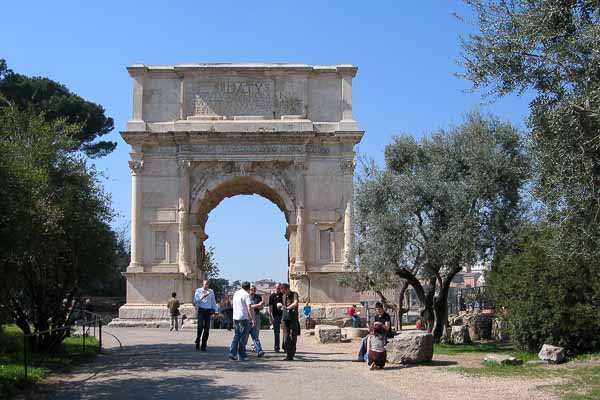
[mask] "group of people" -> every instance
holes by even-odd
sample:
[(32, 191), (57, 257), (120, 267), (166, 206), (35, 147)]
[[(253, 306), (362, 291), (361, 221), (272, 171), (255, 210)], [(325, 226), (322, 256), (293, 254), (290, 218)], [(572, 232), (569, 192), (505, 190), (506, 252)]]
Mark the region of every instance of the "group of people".
[[(300, 327), (298, 310), (299, 306), (299, 300), (298, 293), (291, 290), (289, 284), (283, 283), (275, 285), (275, 292), (271, 294), (266, 304), (260, 295), (256, 291), (256, 287), (248, 282), (242, 282), (241, 288), (234, 293), (231, 303), (233, 327), (234, 333), (229, 353), (229, 359), (244, 361), (248, 360), (246, 349), (248, 338), (252, 338), (254, 350), (259, 358), (265, 354), (259, 337), (262, 317), (260, 312), (267, 306), (271, 326), (274, 332), (274, 351), (278, 353), (283, 349), (286, 354), (286, 360), (293, 360), (296, 352), (297, 337), (300, 333)], [(209, 282), (205, 279), (202, 286), (195, 291), (193, 303), (198, 309), (197, 335), (195, 341), (196, 350), (206, 351), (209, 335), (211, 318), (217, 314), (218, 307), (213, 290), (209, 288)], [(171, 318), (171, 330), (178, 330), (178, 324), (180, 303), (174, 292), (167, 305)]]
[[(267, 304), (257, 292), (256, 287), (245, 280), (234, 294), (231, 302), (233, 326), (234, 333), (228, 356), (231, 360), (248, 361), (246, 347), (249, 336), (253, 342), (253, 349), (260, 358), (265, 354), (260, 338), (261, 312), (267, 306), (270, 323), (274, 332), (274, 350), (277, 354), (283, 349), (286, 354), (285, 360), (294, 360), (298, 337), (300, 333), (298, 293), (291, 290), (289, 284), (283, 283), (275, 285), (275, 292), (270, 295)], [(387, 339), (393, 337), (390, 315), (384, 310), (383, 304), (379, 302), (375, 306), (376, 314), (369, 335), (362, 339), (357, 361), (366, 362), (371, 369), (384, 368), (386, 361), (386, 349)], [(218, 307), (213, 290), (209, 288), (209, 282), (205, 280), (202, 286), (196, 290), (193, 303), (198, 309), (197, 335), (195, 341), (196, 350), (206, 351), (209, 335), (211, 318), (217, 314)], [(171, 316), (171, 330), (177, 330), (180, 304), (174, 292), (167, 305)], [(354, 304), (348, 311), (355, 328), (360, 321)], [(310, 303), (306, 303), (303, 309), (304, 321), (309, 321), (311, 313)]]

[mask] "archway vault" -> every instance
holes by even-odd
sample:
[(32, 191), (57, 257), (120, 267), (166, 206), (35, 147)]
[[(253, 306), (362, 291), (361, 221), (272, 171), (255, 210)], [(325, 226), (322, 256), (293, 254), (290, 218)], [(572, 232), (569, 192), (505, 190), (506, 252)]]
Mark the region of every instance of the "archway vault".
[(240, 175), (236, 173), (232, 173), (224, 175), (212, 177), (200, 187), (195, 188), (192, 193), (192, 200), (190, 212), (191, 216), (192, 224), (202, 227), (204, 230), (210, 212), (220, 204), (224, 199), (238, 195), (248, 195), (257, 194), (269, 200), (277, 206), (283, 213), (288, 224), (295, 220), (296, 210), (295, 212), (296, 205), (289, 188), (287, 188), (280, 182), (272, 176), (250, 175)]

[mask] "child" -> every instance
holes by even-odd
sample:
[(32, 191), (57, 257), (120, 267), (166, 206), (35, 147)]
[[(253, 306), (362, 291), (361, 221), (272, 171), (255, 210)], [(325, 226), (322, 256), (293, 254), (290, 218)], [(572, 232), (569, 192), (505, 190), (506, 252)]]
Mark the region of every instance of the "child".
[[(176, 298), (176, 294), (177, 293), (173, 292), (172, 297), (168, 302), (167, 306), (170, 314), (171, 319), (171, 323), (170, 330), (171, 332), (174, 328), (177, 332), (178, 330), (178, 317), (180, 314), (179, 310), (180, 304), (180, 303)], [(182, 323), (183, 325), (183, 321), (182, 319)]]
[(307, 302), (304, 307), (303, 310), (303, 315), (305, 319), (305, 329), (309, 330), (311, 312), (312, 310), (309, 302)]
[(367, 337), (367, 356), (368, 365), (371, 370), (376, 369), (383, 369), (386, 362), (386, 352), (385, 348), (386, 338), (383, 324), (380, 322), (375, 322), (372, 329), (372, 333)]

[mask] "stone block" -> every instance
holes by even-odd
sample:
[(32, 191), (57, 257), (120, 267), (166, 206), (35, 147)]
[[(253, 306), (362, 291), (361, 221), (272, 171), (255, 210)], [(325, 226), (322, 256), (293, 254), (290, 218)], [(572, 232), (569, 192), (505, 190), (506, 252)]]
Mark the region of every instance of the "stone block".
[(320, 343), (337, 343), (341, 342), (341, 328), (336, 326), (330, 325), (317, 325), (315, 328), (315, 335)]
[(468, 328), (464, 325), (460, 326), (451, 326), (450, 341), (452, 344), (463, 345), (471, 344), (471, 341)]
[(468, 327), (471, 340), (486, 340), (492, 338), (492, 330), (494, 314), (475, 313), (463, 315), (463, 323)]
[(463, 316), (457, 315), (453, 315), (448, 318), (449, 324), (451, 326), (458, 326), (463, 325)]
[(512, 356), (507, 355), (495, 354), (487, 354), (484, 359), (485, 362), (493, 363), (501, 365), (517, 365), (522, 364), (522, 360), (516, 358)]
[(342, 328), (342, 336), (345, 336), (347, 340), (348, 339), (359, 339), (363, 338), (369, 334), (369, 329), (367, 328), (356, 328), (348, 327), (346, 328)]
[(566, 356), (564, 348), (547, 344), (543, 344), (542, 348), (538, 354), (539, 359), (546, 362), (551, 363), (558, 364), (562, 363), (566, 361)]
[(391, 339), (386, 346), (387, 354), (387, 361), (391, 363), (404, 364), (416, 364), (431, 361), (434, 349), (434, 341), (432, 333), (417, 331), (413, 332), (403, 332)]

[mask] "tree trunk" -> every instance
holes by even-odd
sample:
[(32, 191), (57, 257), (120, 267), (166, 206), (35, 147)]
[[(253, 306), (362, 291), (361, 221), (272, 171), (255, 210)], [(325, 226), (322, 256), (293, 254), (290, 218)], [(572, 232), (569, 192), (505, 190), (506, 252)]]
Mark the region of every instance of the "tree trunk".
[(398, 328), (397, 328), (400, 332), (402, 329), (402, 319), (404, 312), (408, 310), (403, 308), (405, 294), (407, 290), (409, 285), (407, 281), (404, 281), (401, 288), (398, 301), (399, 306), (398, 309)]
[(442, 281), (438, 294), (434, 301), (435, 324), (433, 330), (434, 340), (437, 344), (444, 334), (448, 321), (448, 293), (450, 288), (450, 284), (455, 276), (462, 268), (457, 264)]
[(433, 332), (434, 340), (437, 344), (441, 338), (444, 334), (447, 323), (448, 317), (447, 304), (448, 290), (444, 290), (443, 286), (439, 294), (434, 303), (435, 322)]

